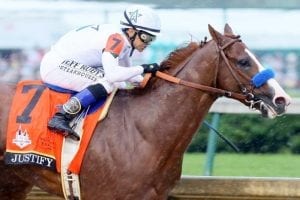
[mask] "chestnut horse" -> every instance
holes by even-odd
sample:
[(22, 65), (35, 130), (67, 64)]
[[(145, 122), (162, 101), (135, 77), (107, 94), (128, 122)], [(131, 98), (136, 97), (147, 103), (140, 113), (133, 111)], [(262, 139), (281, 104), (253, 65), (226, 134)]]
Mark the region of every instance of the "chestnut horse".
[[(84, 158), (80, 176), (82, 200), (163, 200), (168, 198), (168, 194), (180, 179), (183, 155), (194, 134), (212, 105), (219, 96), (223, 95), (236, 99), (249, 107), (259, 109), (264, 116), (274, 117), (283, 114), (291, 99), (273, 78), (268, 79), (259, 87), (254, 87), (251, 78), (264, 69), (240, 38), (234, 35), (229, 25), (225, 25), (223, 35), (209, 25), (209, 32), (213, 39), (201, 43), (191, 42), (186, 46), (172, 52), (161, 64), (169, 68), (167, 72), (184, 81), (177, 85), (156, 77), (152, 78), (144, 90), (136, 89), (132, 91), (119, 91), (113, 101), (107, 117), (101, 124), (97, 126)], [(63, 197), (59, 174), (48, 170), (32, 166), (5, 166), (3, 162), (3, 155), (5, 148), (7, 117), (16, 86), (1, 84), (0, 100), (3, 106), (0, 107), (0, 121), (1, 127), (0, 154), (2, 158), (0, 166), (1, 179), (0, 199), (25, 199), (26, 194), (33, 185), (37, 186), (50, 193)]]

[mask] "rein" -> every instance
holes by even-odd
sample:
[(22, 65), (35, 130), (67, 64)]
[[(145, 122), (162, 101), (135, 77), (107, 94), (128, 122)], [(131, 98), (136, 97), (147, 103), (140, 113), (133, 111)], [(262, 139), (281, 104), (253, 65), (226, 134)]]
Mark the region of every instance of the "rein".
[(247, 99), (247, 97), (246, 96), (242, 94), (229, 91), (221, 89), (208, 86), (199, 84), (181, 79), (170, 75), (159, 71), (156, 72), (156, 77), (158, 77), (167, 81), (177, 84), (187, 86), (193, 88), (198, 89), (202, 91), (211, 93), (215, 94), (219, 94), (220, 96), (231, 97), (236, 99), (243, 100)]
[[(233, 70), (224, 52), (224, 49), (228, 47), (234, 43), (238, 41), (240, 41), (240, 39), (234, 39), (229, 42), (222, 47), (218, 47), (219, 52), (226, 64), (231, 73), (240, 86), (242, 93), (243, 94), (229, 91), (214, 87), (203, 85), (196, 83), (184, 80), (159, 71), (157, 71), (155, 75), (160, 78), (173, 83), (197, 89), (202, 91), (220, 95), (221, 96), (223, 96), (233, 98), (239, 100), (249, 100), (249, 97), (252, 98), (252, 96), (246, 95), (247, 88), (243, 87), (241, 83), (236, 75)], [(185, 63), (185, 65), (179, 69), (182, 70), (186, 65)]]

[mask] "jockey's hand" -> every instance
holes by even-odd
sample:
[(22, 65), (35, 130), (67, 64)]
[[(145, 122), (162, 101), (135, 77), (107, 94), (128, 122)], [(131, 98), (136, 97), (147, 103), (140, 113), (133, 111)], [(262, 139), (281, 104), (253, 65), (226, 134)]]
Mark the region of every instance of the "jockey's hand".
[(144, 73), (152, 73), (153, 77), (154, 76), (156, 72), (160, 70), (160, 65), (159, 65), (156, 63), (152, 63), (150, 64), (144, 64), (140, 65), (144, 68)]

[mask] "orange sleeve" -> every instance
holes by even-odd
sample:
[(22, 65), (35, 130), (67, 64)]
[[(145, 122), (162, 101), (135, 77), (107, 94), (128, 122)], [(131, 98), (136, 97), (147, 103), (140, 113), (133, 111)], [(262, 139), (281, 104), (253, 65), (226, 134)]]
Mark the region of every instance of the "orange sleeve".
[(120, 53), (121, 52), (124, 45), (124, 40), (122, 36), (118, 33), (116, 33), (111, 35), (110, 35), (107, 41), (106, 46), (104, 50), (104, 51), (109, 52), (115, 57), (118, 57)]

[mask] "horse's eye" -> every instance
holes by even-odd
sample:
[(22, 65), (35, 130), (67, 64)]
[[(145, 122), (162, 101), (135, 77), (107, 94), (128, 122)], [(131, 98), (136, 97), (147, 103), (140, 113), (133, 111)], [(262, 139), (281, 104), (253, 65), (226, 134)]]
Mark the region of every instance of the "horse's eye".
[(251, 65), (249, 59), (241, 59), (240, 61), (239, 59), (237, 63), (239, 67), (245, 68), (249, 68)]

